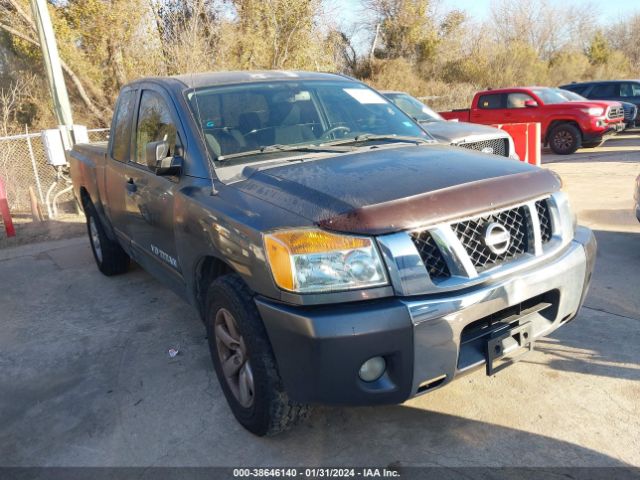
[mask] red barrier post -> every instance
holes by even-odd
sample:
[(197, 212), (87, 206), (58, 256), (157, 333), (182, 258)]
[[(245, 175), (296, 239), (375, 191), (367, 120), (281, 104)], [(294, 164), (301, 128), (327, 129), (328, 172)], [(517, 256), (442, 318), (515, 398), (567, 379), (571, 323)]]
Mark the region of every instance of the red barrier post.
[(15, 236), (15, 229), (13, 225), (12, 218), (10, 212), (7, 198), (6, 193), (2, 179), (0, 177), (0, 214), (2, 217), (4, 223), (7, 236), (11, 237)]
[(510, 134), (513, 139), (516, 151), (521, 161), (534, 165), (540, 166), (541, 162), (541, 128), (539, 123), (519, 123), (517, 124), (502, 124), (494, 126), (503, 130)]

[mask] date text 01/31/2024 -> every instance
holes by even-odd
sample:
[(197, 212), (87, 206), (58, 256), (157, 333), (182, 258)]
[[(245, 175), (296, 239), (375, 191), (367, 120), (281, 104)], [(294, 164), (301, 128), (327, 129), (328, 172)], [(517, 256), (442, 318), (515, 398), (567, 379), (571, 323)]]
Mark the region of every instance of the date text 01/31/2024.
[(234, 478), (325, 478), (378, 478), (376, 477), (396, 478), (400, 477), (400, 472), (394, 469), (382, 468), (295, 468), (254, 468), (250, 469), (246, 468), (234, 469), (233, 474)]

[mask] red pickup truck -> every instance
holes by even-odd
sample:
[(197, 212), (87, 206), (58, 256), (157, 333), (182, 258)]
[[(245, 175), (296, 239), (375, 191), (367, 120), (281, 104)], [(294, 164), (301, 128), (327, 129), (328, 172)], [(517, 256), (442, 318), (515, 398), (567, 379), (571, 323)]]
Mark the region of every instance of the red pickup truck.
[(571, 154), (581, 147), (591, 148), (600, 145), (606, 136), (624, 129), (624, 114), (622, 106), (616, 102), (601, 101), (569, 102), (559, 89), (543, 87), (519, 87), (482, 91), (475, 94), (471, 109), (456, 110), (441, 113), (444, 119), (491, 125), (495, 124), (536, 122), (541, 124), (542, 144), (547, 145), (557, 154)]

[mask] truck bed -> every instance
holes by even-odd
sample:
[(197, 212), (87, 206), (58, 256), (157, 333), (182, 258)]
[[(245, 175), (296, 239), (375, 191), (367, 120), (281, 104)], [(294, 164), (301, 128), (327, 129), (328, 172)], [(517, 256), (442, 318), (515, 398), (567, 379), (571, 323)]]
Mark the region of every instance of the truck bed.
[(73, 149), (67, 152), (67, 160), (70, 166), (71, 174), (74, 181), (74, 197), (82, 207), (80, 186), (86, 189), (91, 198), (98, 199), (100, 198), (97, 182), (98, 179), (102, 178), (103, 169), (108, 149), (108, 142), (104, 141), (100, 142), (79, 144), (74, 145)]
[(439, 112), (440, 115), (447, 120), (457, 120), (461, 122), (470, 122), (470, 109), (454, 109), (454, 110), (443, 112)]

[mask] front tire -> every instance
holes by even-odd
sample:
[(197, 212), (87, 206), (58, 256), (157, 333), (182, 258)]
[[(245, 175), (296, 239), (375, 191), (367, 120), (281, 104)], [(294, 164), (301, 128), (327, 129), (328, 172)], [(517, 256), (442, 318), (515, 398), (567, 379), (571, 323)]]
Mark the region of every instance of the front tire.
[(581, 147), (582, 136), (580, 130), (572, 124), (562, 124), (557, 126), (550, 132), (549, 139), (549, 146), (554, 153), (561, 155), (565, 155), (572, 154)]
[(128, 270), (130, 262), (130, 258), (118, 243), (108, 238), (95, 208), (91, 202), (85, 203), (85, 212), (88, 232), (93, 255), (99, 270), (106, 276), (111, 276), (124, 273)]
[(291, 401), (284, 389), (268, 337), (253, 298), (253, 294), (239, 276), (230, 274), (219, 278), (210, 286), (207, 296), (206, 323), (209, 347), (213, 364), (226, 399), (234, 415), (240, 424), (255, 435), (262, 436), (272, 436), (290, 428), (308, 415), (309, 406)]

